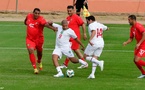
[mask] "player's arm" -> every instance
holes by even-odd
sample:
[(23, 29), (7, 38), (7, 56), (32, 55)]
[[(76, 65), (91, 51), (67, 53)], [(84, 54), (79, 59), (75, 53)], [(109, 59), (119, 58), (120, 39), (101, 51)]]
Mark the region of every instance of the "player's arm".
[(73, 0), (73, 6), (77, 5), (76, 4), (76, 0)]
[(27, 24), (26, 23), (27, 19), (28, 18), (25, 18), (24, 23), (26, 26)]
[(88, 2), (89, 1), (85, 0), (84, 3), (85, 6)]
[(92, 30), (91, 33), (91, 35), (89, 41), (89, 42), (92, 47), (93, 43), (91, 41), (96, 34), (96, 30)]
[(57, 31), (57, 28), (56, 28), (51, 25), (47, 23), (46, 22), (45, 27), (52, 29), (53, 31)]
[(130, 37), (127, 41), (123, 42), (123, 46), (125, 46), (133, 41), (133, 38)]
[(137, 49), (144, 40), (145, 42), (145, 32), (143, 32), (142, 35), (142, 37), (140, 41), (139, 40), (139, 44), (138, 42), (136, 46)]
[(82, 24), (83, 35), (83, 39), (86, 40), (87, 38), (86, 29), (85, 24), (86, 23)]
[(78, 38), (73, 39), (77, 41), (77, 43), (78, 43), (82, 46), (82, 50), (86, 49), (85, 48), (83, 44), (82, 44), (80, 40), (78, 40)]

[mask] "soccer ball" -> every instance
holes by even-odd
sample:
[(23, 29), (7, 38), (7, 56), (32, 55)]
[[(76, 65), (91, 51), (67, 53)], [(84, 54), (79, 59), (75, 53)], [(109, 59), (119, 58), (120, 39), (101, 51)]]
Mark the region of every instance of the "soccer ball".
[(69, 78), (74, 76), (74, 70), (70, 69), (69, 68), (66, 72), (66, 76), (69, 77)]

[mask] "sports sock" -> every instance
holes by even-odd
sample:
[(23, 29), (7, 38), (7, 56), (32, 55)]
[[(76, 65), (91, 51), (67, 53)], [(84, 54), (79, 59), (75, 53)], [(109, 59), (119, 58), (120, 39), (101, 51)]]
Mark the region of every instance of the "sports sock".
[(142, 66), (145, 66), (145, 61), (141, 60), (140, 59), (137, 63)]
[(38, 59), (37, 62), (40, 63), (41, 63), (42, 55), (43, 54), (37, 54)]
[(145, 75), (145, 71), (144, 70), (142, 67), (143, 66), (141, 66), (136, 62), (134, 60), (134, 62), (143, 75)]
[(36, 69), (36, 61), (35, 56), (32, 52), (32, 54), (29, 54), (29, 58), (34, 69)]
[(68, 64), (70, 60), (67, 58), (66, 58), (64, 63), (62, 63), (66, 66), (68, 66)]
[(84, 57), (83, 59), (82, 57), (81, 60), (85, 61)]
[(86, 65), (88, 63), (80, 59), (78, 59), (79, 61), (79, 63), (83, 64), (81, 65)]
[(97, 64), (96, 63), (92, 63), (92, 73), (90, 73), (94, 75), (96, 70)]
[(62, 73), (62, 71), (60, 67), (58, 67), (60, 66), (56, 67), (56, 69), (58, 73)]
[(86, 57), (86, 60), (93, 62), (91, 63), (96, 63), (98, 66), (99, 64), (101, 62), (93, 57)]

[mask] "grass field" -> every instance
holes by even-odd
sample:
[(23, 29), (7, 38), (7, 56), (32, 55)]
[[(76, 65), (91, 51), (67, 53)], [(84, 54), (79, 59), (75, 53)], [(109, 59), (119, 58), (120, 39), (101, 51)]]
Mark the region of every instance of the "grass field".
[[(129, 30), (130, 26), (128, 25), (109, 24), (107, 25), (110, 29), (109, 31), (105, 31), (104, 33), (105, 47), (100, 59), (105, 61), (105, 67), (103, 72), (100, 71), (100, 68), (97, 68), (96, 77), (95, 79), (87, 79), (87, 78), (91, 71), (91, 62), (87, 62), (89, 63), (89, 67), (87, 69), (83, 69), (79, 70), (76, 68), (81, 65), (79, 64), (74, 64), (70, 63), (69, 68), (73, 69), (75, 72), (75, 76), (72, 78), (66, 78), (68, 77), (60, 78), (54, 78), (53, 75), (57, 73), (56, 72), (55, 68), (52, 63), (51, 55), (52, 51), (54, 48), (55, 37), (55, 33), (49, 29), (45, 28), (44, 32), (45, 36), (45, 40), (43, 56), (43, 71), (42, 71), (37, 75), (33, 74), (33, 69), (31, 65), (28, 57), (28, 53), (25, 47), (25, 27), (22, 22), (0, 22), (0, 90), (143, 90), (145, 89), (144, 84), (145, 86), (145, 79), (137, 79), (137, 78), (140, 74), (140, 72), (136, 67), (133, 62), (133, 52), (135, 41), (125, 47), (122, 46), (122, 44), (129, 36)], [(65, 57), (63, 57), (64, 58), (58, 62), (62, 63), (63, 62)], [(84, 45), (87, 45), (87, 41), (83, 41)], [(64, 74), (66, 70), (67, 69), (63, 69)]]

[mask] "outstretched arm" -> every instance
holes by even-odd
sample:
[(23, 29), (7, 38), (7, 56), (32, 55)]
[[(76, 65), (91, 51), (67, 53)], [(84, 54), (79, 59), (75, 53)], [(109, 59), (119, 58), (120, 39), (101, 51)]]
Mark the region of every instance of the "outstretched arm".
[(123, 46), (125, 46), (133, 41), (133, 38), (129, 38), (127, 41), (123, 42)]
[(73, 39), (75, 40), (82, 46), (82, 50), (86, 49), (85, 48), (83, 44), (82, 44), (80, 40), (78, 40), (78, 38)]
[(77, 5), (76, 4), (76, 0), (73, 0), (73, 6)]
[(87, 39), (86, 30), (85, 24), (82, 25), (83, 35), (83, 39), (86, 40)]

